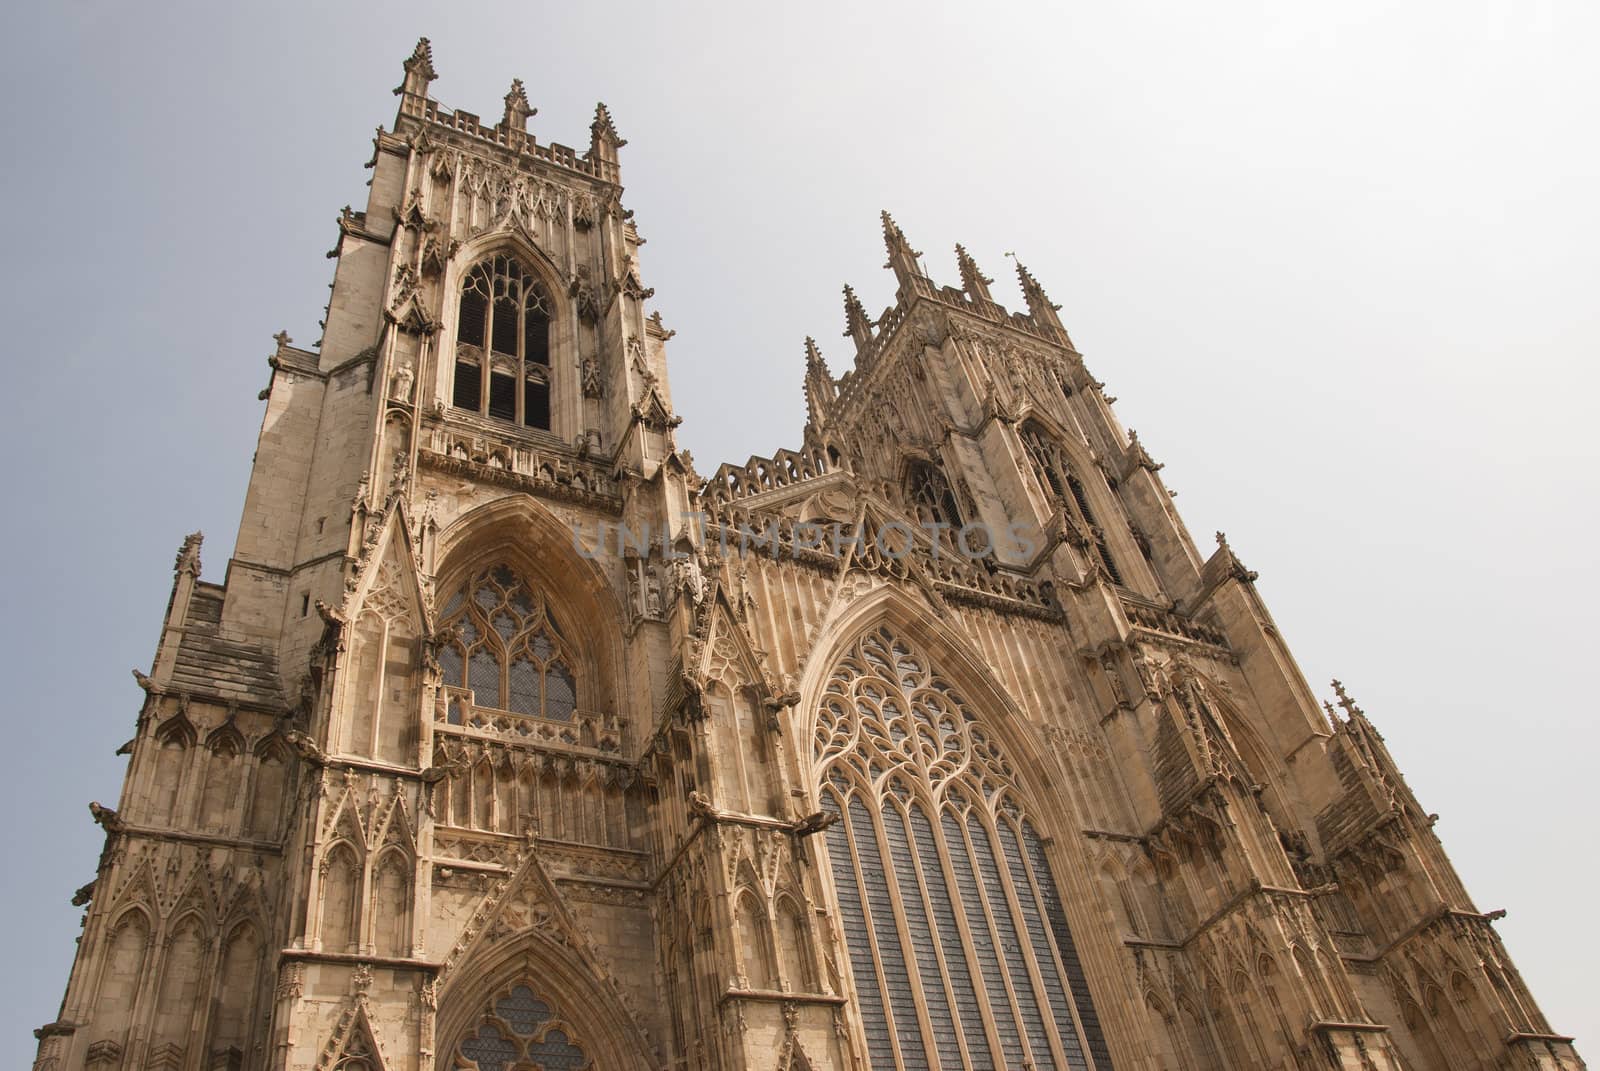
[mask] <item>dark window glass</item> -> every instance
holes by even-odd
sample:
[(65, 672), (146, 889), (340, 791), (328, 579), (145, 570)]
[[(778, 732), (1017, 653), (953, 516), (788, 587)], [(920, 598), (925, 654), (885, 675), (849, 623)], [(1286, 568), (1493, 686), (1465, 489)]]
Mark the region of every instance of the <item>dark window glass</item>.
[(507, 420), (514, 420), (516, 415), (515, 407), (516, 401), (514, 380), (511, 375), (500, 372), (491, 373), (488, 414), (492, 417)]
[(495, 352), (513, 356), (517, 356), (518, 312), (515, 302), (503, 298), (495, 302), (493, 322), (493, 348)]
[(484, 340), (484, 329), (487, 305), (485, 297), (473, 290), (467, 290), (462, 295), (458, 324), (457, 343), (482, 347)]
[(549, 321), (543, 314), (530, 308), (526, 313), (524, 331), (524, 357), (526, 361), (548, 366), (549, 362)]
[(527, 379), (524, 385), (524, 421), (529, 426), (548, 430), (550, 426), (550, 409), (548, 384)]
[(453, 394), (453, 405), (460, 408), (478, 411), (481, 405), (481, 370), (475, 362), (458, 360), (456, 364)]

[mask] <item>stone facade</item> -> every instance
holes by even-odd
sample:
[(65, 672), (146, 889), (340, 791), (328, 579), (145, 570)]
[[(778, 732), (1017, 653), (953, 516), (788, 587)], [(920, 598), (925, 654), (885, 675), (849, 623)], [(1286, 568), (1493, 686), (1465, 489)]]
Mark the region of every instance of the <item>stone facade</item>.
[(307, 350), (280, 334), (244, 516), (224, 585), (202, 581), (199, 534), (184, 541), (117, 808), (91, 807), (107, 836), (60, 1018), (41, 1030), (36, 1070), (611, 1068), (1581, 1069), (1583, 1062), (1540, 1013), (1485, 914), (1473, 905), (1371, 721), (1337, 684), (1338, 705), (1319, 705), (1228, 541), (1203, 555), (1176, 514), (1157, 462), (1120, 423), (1036, 279), (1018, 266), (1028, 312), (1007, 313), (959, 245), (960, 289), (935, 284), (892, 219), (882, 220), (897, 301), (875, 319), (845, 290), (855, 367), (837, 380), (808, 340), (804, 445), (701, 476), (676, 444), (662, 321), (639, 274), (640, 236), (620, 200), (619, 135), (601, 105), (586, 153), (535, 140), (520, 82), (495, 126), (432, 101), (427, 41), (406, 61), (395, 128), (377, 133), (367, 208), (342, 212), (324, 338)]

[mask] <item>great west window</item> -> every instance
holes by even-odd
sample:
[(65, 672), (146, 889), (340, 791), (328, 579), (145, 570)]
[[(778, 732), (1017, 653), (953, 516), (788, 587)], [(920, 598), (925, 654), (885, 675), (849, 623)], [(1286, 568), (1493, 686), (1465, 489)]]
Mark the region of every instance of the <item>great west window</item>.
[(821, 706), (815, 747), (823, 770), (822, 807), (837, 818), (825, 838), (870, 1065), (875, 1070), (1050, 1068), (1108, 1070), (1112, 1067), (1041, 837), (1018, 795), (1010, 764), (975, 721), (963, 698), (919, 654), (884, 628), (865, 635), (833, 670)]

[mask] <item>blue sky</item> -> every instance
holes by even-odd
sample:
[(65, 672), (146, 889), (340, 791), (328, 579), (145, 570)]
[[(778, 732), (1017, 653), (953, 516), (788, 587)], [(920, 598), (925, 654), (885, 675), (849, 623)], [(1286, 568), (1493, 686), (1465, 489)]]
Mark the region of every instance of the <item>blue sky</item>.
[(1600, 140), (1595, 139), (1597, 9), (1580, 3), (1423, 3), (647, 5), (438, 5), (12, 5), (5, 11), (4, 221), (8, 493), (10, 762), (0, 906), (8, 915), (0, 1051), (31, 1060), (31, 1029), (54, 1018), (82, 914), (67, 899), (92, 876), (101, 839), (85, 803), (115, 800), (140, 695), (128, 669), (149, 667), (180, 537), (203, 528), (207, 579), (220, 581), (238, 521), (275, 331), (316, 339), (340, 205), (363, 203), (373, 127), (392, 122), (401, 63), (421, 33), (433, 38), (440, 101), (493, 118), (513, 75), (526, 81), (538, 138), (583, 147), (596, 100), (606, 100), (624, 137), (623, 176), (644, 237), (643, 272), (675, 337), (668, 350), (681, 436), (702, 470), (800, 442), (804, 336), (816, 335), (837, 372), (847, 367), (839, 289), (850, 281), (873, 313), (892, 300), (876, 215), (890, 208), (937, 280), (957, 282), (952, 246), (961, 240), (1018, 306), (1005, 253), (1016, 251), (1046, 286), (1088, 362), (1157, 459), (1196, 538), (1226, 529), (1316, 688), (1339, 675), (1384, 733), (1481, 908), (1510, 908), (1499, 929), (1556, 1029), (1587, 1039), (1600, 1032), (1596, 927), (1578, 924), (1595, 888), (1596, 704), (1585, 677), (1597, 637), (1594, 400), (1600, 387)]

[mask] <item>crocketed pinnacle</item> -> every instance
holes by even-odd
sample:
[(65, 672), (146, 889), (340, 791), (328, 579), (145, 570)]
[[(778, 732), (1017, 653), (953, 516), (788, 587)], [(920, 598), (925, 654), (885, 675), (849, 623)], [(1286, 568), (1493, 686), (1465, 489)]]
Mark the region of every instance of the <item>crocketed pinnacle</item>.
[(843, 289), (846, 321), (845, 335), (854, 338), (859, 346), (871, 340), (872, 328), (865, 309), (850, 285), (846, 284)]
[(404, 62), (404, 68), (407, 74), (417, 76), (425, 83), (433, 81), (437, 77), (433, 64), (430, 40), (426, 37), (420, 37), (411, 56)]
[(955, 247), (959, 271), (963, 286), (968, 295), (976, 299), (992, 300), (988, 287), (994, 280), (984, 275), (974, 260), (962, 244), (957, 243)]
[(591, 125), (591, 134), (595, 139), (608, 141), (615, 147), (621, 147), (626, 145), (627, 141), (619, 136), (607, 107), (603, 101), (597, 104), (594, 120)]

